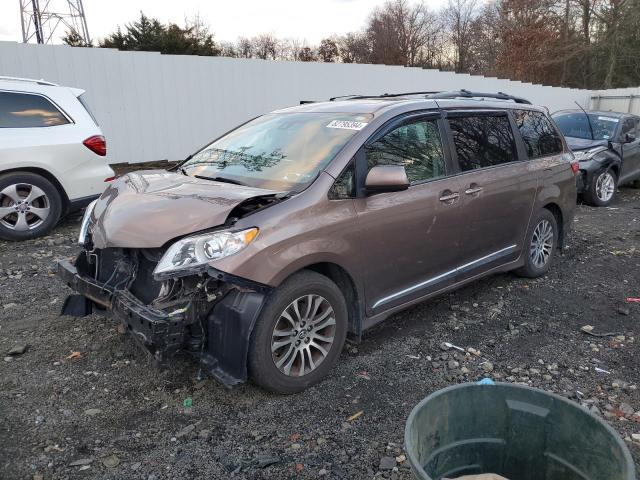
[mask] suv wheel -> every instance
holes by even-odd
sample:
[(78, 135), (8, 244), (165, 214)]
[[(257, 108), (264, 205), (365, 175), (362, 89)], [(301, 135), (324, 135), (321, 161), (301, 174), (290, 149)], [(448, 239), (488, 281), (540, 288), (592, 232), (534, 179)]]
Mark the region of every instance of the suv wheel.
[(611, 169), (602, 169), (594, 174), (585, 194), (585, 199), (590, 205), (597, 206), (607, 206), (613, 201), (617, 187), (617, 176)]
[(55, 186), (48, 180), (40, 175), (24, 172), (18, 172), (0, 175), (0, 238), (5, 240), (18, 241), (37, 237), (48, 233), (56, 224), (60, 216), (62, 208), (61, 196)]
[(301, 391), (317, 383), (327, 375), (338, 359), (346, 338), (348, 317), (345, 299), (336, 285), (326, 277), (313, 271), (302, 271), (292, 276), (273, 292), (257, 321), (252, 335), (249, 356), (249, 368), (252, 380), (263, 387), (274, 392), (289, 394)]
[(558, 230), (555, 216), (548, 209), (543, 209), (532, 222), (530, 230), (527, 235), (523, 254), (525, 257), (525, 265), (515, 272), (523, 277), (536, 278), (545, 274), (549, 269), (551, 265), (558, 241)]

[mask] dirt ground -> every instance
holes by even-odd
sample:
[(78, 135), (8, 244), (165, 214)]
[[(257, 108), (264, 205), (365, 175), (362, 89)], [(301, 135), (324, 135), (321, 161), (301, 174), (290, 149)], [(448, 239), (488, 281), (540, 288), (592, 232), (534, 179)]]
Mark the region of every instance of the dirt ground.
[[(198, 366), (189, 358), (180, 358), (166, 371), (153, 370), (145, 354), (118, 328), (117, 322), (99, 315), (79, 319), (57, 316), (68, 290), (53, 274), (55, 259), (75, 255), (79, 216), (68, 217), (50, 236), (35, 241), (0, 244), (0, 384), (0, 479), (26, 479), (127, 478), (147, 480), (201, 478), (279, 479), (284, 478), (412, 478), (403, 451), (403, 425), (412, 407), (429, 393), (452, 384), (478, 380), (486, 375), (506, 382), (521, 382), (565, 395), (602, 416), (624, 437), (638, 464), (640, 445), (631, 439), (640, 431), (640, 304), (626, 303), (626, 297), (640, 297), (640, 190), (624, 188), (612, 209), (580, 206), (566, 252), (559, 257), (548, 276), (532, 281), (501, 273), (397, 315), (366, 334), (361, 345), (346, 347), (339, 363), (327, 380), (303, 393), (286, 397), (267, 393), (251, 384), (228, 390), (209, 379), (197, 381)], [(444, 347), (443, 342), (481, 351), (481, 358)], [(586, 325), (593, 325), (593, 333), (615, 333), (620, 336), (593, 337), (579, 330)], [(27, 345), (25, 353), (9, 355), (10, 349)]]

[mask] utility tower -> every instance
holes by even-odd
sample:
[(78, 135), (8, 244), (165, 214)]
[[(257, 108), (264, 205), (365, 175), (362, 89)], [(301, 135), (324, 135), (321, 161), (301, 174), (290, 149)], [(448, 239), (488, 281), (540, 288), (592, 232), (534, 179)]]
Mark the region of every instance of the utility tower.
[(82, 0), (19, 0), (21, 17), (23, 42), (28, 43), (34, 41), (40, 44), (48, 44), (57, 38), (54, 34), (61, 36), (68, 33), (76, 34), (79, 43), (90, 44), (90, 39)]

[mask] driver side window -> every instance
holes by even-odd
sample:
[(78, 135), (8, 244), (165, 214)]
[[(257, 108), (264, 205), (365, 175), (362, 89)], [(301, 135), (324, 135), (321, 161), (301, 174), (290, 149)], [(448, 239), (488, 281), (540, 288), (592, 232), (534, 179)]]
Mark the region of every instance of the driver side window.
[(394, 129), (375, 142), (365, 148), (368, 170), (379, 165), (395, 165), (404, 166), (408, 179), (413, 184), (445, 176), (445, 164), (442, 145), (436, 120), (429, 120), (421, 119), (400, 126)]

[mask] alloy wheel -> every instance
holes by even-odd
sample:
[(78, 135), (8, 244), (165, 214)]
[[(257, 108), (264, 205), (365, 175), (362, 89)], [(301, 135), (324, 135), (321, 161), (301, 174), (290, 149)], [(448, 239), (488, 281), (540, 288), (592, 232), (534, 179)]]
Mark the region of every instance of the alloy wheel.
[(615, 181), (613, 175), (608, 171), (604, 171), (596, 178), (595, 192), (599, 200), (603, 202), (608, 202), (613, 196), (615, 189)]
[(547, 263), (551, 255), (553, 247), (553, 240), (554, 234), (552, 225), (548, 220), (543, 219), (535, 227), (532, 238), (530, 248), (530, 257), (533, 264), (536, 268), (543, 268)]
[(48, 197), (43, 190), (34, 185), (26, 183), (20, 183), (7, 186), (0, 193), (0, 225), (15, 231), (25, 231), (34, 229), (41, 225), (48, 218), (50, 211), (50, 202)]
[(277, 368), (287, 376), (303, 376), (312, 372), (324, 361), (333, 345), (336, 329), (336, 320), (333, 308), (327, 299), (319, 295), (309, 294), (296, 299), (288, 305), (280, 315), (273, 329), (271, 345), (272, 358)]

